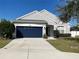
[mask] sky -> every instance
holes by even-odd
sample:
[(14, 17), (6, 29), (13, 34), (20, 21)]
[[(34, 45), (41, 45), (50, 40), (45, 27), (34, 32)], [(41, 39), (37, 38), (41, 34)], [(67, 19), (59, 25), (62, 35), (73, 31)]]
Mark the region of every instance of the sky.
[[(33, 11), (36, 10), (41, 11), (39, 10), (45, 9), (52, 13), (56, 15), (58, 15), (57, 10), (56, 12), (57, 8), (57, 7), (59, 4), (60, 2), (60, 5), (64, 5), (64, 4), (63, 0), (0, 0), (0, 18), (4, 18), (10, 20), (15, 20), (16, 18), (28, 13)], [(72, 22), (71, 21), (71, 23), (72, 23)]]

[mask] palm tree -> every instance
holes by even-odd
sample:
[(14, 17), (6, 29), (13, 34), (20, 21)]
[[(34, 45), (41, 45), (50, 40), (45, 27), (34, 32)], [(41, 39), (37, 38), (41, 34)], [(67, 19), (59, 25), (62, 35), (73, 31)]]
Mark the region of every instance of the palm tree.
[(59, 8), (59, 12), (62, 14), (59, 16), (62, 21), (66, 23), (70, 21), (71, 19), (72, 18), (77, 19), (77, 22), (79, 22), (78, 19), (79, 19), (79, 0), (66, 0), (66, 5), (63, 7)]

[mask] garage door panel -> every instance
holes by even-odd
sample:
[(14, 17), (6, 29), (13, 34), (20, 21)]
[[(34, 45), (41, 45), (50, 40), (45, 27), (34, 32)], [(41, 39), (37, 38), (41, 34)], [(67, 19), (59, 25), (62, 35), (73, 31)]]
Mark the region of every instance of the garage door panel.
[(17, 26), (16, 29), (16, 33), (17, 35), (16, 36), (20, 38), (21, 37), (42, 37), (42, 27), (29, 27), (21, 26)]

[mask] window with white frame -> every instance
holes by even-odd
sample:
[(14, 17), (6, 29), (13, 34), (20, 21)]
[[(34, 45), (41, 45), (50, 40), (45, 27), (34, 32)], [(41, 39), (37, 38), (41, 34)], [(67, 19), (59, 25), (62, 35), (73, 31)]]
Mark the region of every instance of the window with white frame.
[(58, 29), (60, 33), (64, 33), (64, 26), (58, 26), (57, 29)]

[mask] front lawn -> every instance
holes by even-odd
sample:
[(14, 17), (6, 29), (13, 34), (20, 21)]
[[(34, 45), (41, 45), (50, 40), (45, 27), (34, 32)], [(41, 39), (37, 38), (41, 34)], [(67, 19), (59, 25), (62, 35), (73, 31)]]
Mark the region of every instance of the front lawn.
[(0, 39), (0, 48), (1, 48), (8, 44), (11, 40), (9, 39)]
[(68, 52), (72, 52), (79, 53), (79, 42), (78, 42), (75, 40), (67, 40), (60, 39), (56, 40), (46, 40), (57, 49), (61, 51)]

